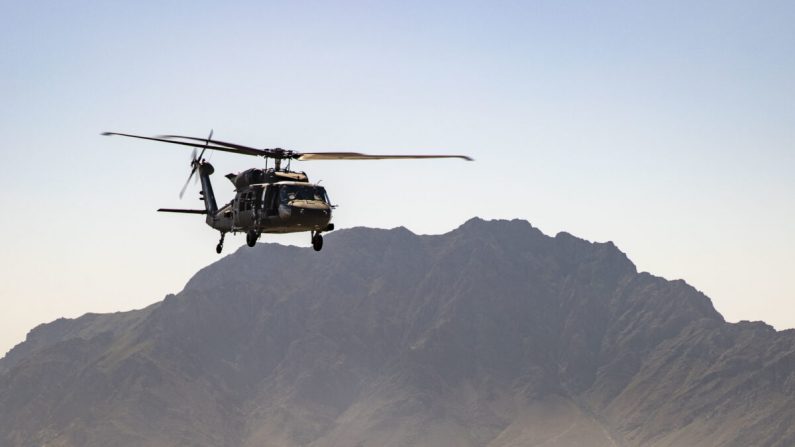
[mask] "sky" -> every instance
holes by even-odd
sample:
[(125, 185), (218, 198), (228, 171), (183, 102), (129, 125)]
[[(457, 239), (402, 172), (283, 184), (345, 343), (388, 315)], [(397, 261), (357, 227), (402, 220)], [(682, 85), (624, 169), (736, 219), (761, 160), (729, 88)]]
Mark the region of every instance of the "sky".
[[(58, 318), (141, 308), (180, 290), (197, 270), (220, 258), (213, 251), (219, 235), (196, 216), (156, 214), (158, 207), (199, 207), (195, 185), (181, 202), (177, 195), (189, 172), (190, 149), (99, 134), (104, 131), (205, 136), (213, 128), (218, 139), (259, 147), (281, 147), (302, 151), (343, 150), (376, 153), (464, 153), (477, 161), (296, 162), (294, 166), (325, 186), (337, 208), (336, 228), (404, 226), (418, 234), (444, 234), (472, 217), (525, 219), (551, 236), (562, 230), (592, 241), (613, 241), (643, 271), (687, 282), (708, 295), (728, 321), (763, 320), (779, 329), (795, 328), (795, 21), (795, 3), (787, 1), (718, 1), (328, 2), (82, 1), (0, 1), (0, 210), (0, 229), (5, 236), (0, 256), (0, 355), (22, 340), (32, 327)], [(262, 159), (212, 152), (219, 203), (232, 199), (232, 185), (221, 175), (263, 165)], [(265, 235), (263, 241), (308, 246), (309, 235)], [(235, 251), (246, 238), (227, 236), (224, 255)]]

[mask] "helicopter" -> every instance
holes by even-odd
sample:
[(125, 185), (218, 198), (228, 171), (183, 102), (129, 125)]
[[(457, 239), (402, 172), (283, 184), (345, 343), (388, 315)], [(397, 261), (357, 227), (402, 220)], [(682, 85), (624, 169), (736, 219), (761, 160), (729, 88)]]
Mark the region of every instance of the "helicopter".
[[(122, 136), (185, 146), (193, 148), (190, 174), (178, 197), (182, 198), (193, 176), (198, 173), (198, 178), (201, 183), (200, 200), (204, 201), (204, 209), (185, 209), (161, 208), (156, 211), (162, 212), (205, 215), (205, 223), (220, 233), (220, 239), (216, 247), (216, 253), (222, 253), (226, 233), (245, 233), (247, 245), (253, 248), (262, 233), (281, 233), (310, 232), (312, 248), (319, 252), (323, 246), (322, 233), (332, 231), (335, 225), (331, 223), (332, 211), (337, 205), (332, 205), (324, 187), (310, 182), (306, 172), (291, 170), (290, 161), (337, 160), (435, 159), (448, 158), (474, 161), (466, 155), (372, 155), (355, 152), (302, 152), (279, 148), (256, 148), (212, 139), (212, 130), (207, 138), (173, 135), (162, 135), (151, 137), (113, 132), (102, 132), (102, 136)], [(266, 168), (252, 168), (236, 174), (230, 173), (225, 176), (235, 186), (235, 198), (219, 209), (217, 205), (210, 178), (216, 169), (202, 157), (207, 149), (266, 158)], [(268, 158), (274, 161), (273, 167), (268, 167)]]

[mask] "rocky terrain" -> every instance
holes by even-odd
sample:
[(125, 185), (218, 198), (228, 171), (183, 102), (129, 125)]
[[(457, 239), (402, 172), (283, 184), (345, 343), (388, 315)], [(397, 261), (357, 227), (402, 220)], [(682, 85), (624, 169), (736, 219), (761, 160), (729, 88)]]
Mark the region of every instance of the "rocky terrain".
[(550, 238), (524, 221), (485, 221), (474, 218), (448, 234), (420, 237), (403, 228), (384, 230), (357, 228), (329, 233), (324, 251), (270, 244), (245, 247), (198, 272), (180, 293), (141, 310), (60, 320), (34, 328), (25, 340), (0, 360), (0, 445), (5, 446), (559, 446), (754, 446), (787, 447), (795, 446), (795, 331), (777, 331), (761, 322), (727, 323), (704, 295), (682, 281), (670, 281), (640, 272), (613, 243), (590, 243), (563, 232)]

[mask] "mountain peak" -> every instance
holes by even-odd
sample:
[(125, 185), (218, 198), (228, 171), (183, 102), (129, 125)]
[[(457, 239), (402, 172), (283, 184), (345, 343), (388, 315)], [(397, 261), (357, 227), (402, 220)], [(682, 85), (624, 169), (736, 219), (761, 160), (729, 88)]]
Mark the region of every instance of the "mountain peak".
[[(603, 446), (686, 445), (791, 445), (795, 439), (795, 376), (791, 361), (795, 348), (795, 332), (776, 332), (760, 323), (726, 324), (706, 296), (686, 284), (641, 273), (613, 243), (592, 243), (563, 232), (549, 238), (525, 221), (474, 219), (443, 235), (417, 235), (402, 227), (392, 229), (350, 228), (329, 233), (323, 252), (271, 243), (245, 247), (199, 271), (180, 293), (143, 310), (62, 320), (38, 328), (0, 362), (0, 445), (126, 446), (187, 444), (201, 446), (224, 445), (538, 445), (542, 444)], [(711, 433), (723, 433), (719, 443)]]
[(478, 217), (473, 217), (466, 221), (452, 232), (493, 232), (503, 230), (508, 230), (512, 232), (518, 232), (523, 231), (536, 234), (541, 234), (540, 230), (532, 226), (528, 221), (520, 219), (510, 219), (512, 220), (500, 219), (488, 220)]

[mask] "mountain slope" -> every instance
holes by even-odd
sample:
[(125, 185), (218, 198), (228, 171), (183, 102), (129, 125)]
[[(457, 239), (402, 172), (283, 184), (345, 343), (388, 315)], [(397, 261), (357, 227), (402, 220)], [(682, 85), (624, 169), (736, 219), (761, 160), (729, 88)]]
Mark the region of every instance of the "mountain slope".
[(0, 445), (241, 445), (295, 445), (684, 446), (792, 446), (795, 442), (795, 331), (777, 332), (762, 323), (727, 324), (705, 296), (681, 281), (672, 282), (641, 272), (611, 243), (593, 244), (565, 233), (549, 238), (525, 222), (472, 220), (444, 236), (417, 236), (405, 229), (379, 230), (360, 228), (329, 233), (324, 251), (268, 244), (242, 249), (199, 271), (180, 293), (139, 311), (62, 320), (37, 328), (0, 362)]

